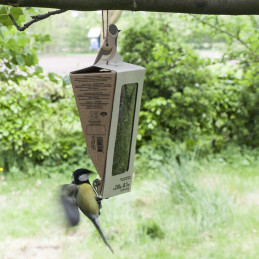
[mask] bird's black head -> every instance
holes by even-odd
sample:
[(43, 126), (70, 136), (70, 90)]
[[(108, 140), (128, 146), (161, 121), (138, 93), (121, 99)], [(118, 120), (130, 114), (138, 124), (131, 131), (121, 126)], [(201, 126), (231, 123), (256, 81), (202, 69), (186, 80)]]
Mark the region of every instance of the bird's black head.
[(82, 169), (78, 169), (73, 172), (73, 176), (74, 180), (73, 183), (77, 184), (77, 185), (85, 183), (90, 183), (89, 180), (89, 174), (93, 172), (91, 171), (86, 169), (80, 168)]
[(112, 24), (110, 25), (109, 26), (109, 30), (110, 34), (114, 36), (119, 32), (121, 31), (119, 30), (118, 30), (117, 26), (113, 24)]

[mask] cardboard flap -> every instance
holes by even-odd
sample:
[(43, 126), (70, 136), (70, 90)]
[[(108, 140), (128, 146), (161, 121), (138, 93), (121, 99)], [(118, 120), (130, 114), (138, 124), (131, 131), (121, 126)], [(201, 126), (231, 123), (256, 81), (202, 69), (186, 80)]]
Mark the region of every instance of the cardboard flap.
[(102, 73), (109, 72), (113, 71), (106, 68), (103, 68), (99, 66), (92, 66), (90, 67), (89, 67), (78, 70), (70, 72), (70, 74), (74, 75), (77, 74), (83, 74), (88, 73), (86, 74), (95, 73)]
[(93, 66), (91, 67), (72, 72), (70, 75), (81, 123), (89, 155), (101, 179), (104, 178), (106, 162), (111, 120), (113, 102), (115, 85), (116, 85), (116, 72), (98, 67)]

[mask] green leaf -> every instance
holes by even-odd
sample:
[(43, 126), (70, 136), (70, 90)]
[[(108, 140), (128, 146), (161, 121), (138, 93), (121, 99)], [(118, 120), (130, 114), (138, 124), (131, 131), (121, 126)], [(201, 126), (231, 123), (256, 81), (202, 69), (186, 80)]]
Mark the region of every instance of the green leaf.
[(11, 7), (9, 11), (9, 15), (10, 13), (14, 18), (18, 18), (19, 16), (23, 15), (23, 12), (21, 8), (15, 7)]
[(13, 25), (13, 24), (10, 18), (7, 14), (0, 14), (0, 24), (1, 24), (5, 26), (9, 26)]
[(17, 48), (17, 44), (16, 41), (12, 38), (8, 40), (6, 46), (9, 50), (11, 50), (16, 51), (18, 47)]
[(0, 7), (0, 16), (3, 15), (7, 15), (9, 11), (10, 8), (5, 6), (1, 6), (3, 7)]
[(34, 63), (34, 59), (32, 55), (28, 53), (25, 57), (25, 65), (28, 66), (32, 66)]
[(56, 74), (54, 73), (48, 73), (48, 76), (51, 81), (55, 83), (58, 83), (57, 77), (58, 78)]
[(20, 66), (24, 66), (25, 65), (25, 61), (24, 56), (20, 55), (21, 54), (16, 54), (16, 56), (15, 56), (17, 61)]
[(43, 71), (42, 67), (38, 66), (36, 66), (35, 69), (35, 73), (39, 75), (39, 73), (40, 75)]

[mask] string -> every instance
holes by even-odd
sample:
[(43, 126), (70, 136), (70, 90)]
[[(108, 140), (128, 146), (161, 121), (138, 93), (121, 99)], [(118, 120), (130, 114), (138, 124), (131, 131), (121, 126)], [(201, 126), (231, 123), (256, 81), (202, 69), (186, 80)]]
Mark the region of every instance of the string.
[(106, 44), (108, 47), (108, 33), (109, 19), (109, 10), (106, 10), (107, 14), (106, 20), (107, 18), (106, 25)]
[(109, 10), (106, 10), (107, 17), (106, 18), (106, 36), (104, 33), (104, 29), (105, 31), (104, 26), (105, 28), (104, 21), (104, 12), (102, 9), (102, 25), (103, 37), (103, 41), (106, 37), (106, 46), (108, 46), (108, 36), (107, 38), (108, 34), (109, 20), (108, 14), (109, 16)]
[(106, 10), (107, 14), (107, 19), (106, 23), (107, 21), (106, 26), (106, 46), (108, 46), (108, 25), (109, 27), (108, 14), (109, 10)]
[(103, 36), (103, 40), (105, 38), (104, 33), (104, 11), (102, 9), (102, 24)]

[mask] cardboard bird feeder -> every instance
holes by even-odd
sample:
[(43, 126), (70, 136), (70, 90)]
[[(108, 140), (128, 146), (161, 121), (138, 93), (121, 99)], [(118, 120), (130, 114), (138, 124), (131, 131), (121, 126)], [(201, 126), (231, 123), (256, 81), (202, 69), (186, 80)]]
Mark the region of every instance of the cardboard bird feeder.
[(97, 190), (104, 199), (130, 191), (133, 171), (136, 139), (143, 84), (144, 80), (145, 68), (128, 63), (122, 62), (121, 57), (117, 54), (107, 63), (103, 57), (95, 65), (79, 70), (70, 73), (71, 80), (81, 123), (87, 147), (88, 153), (101, 179), (100, 183)]

